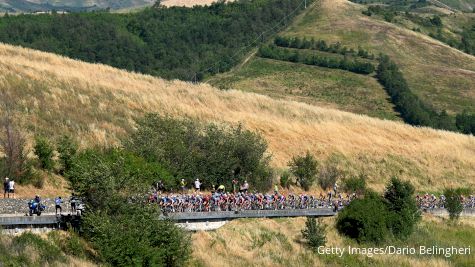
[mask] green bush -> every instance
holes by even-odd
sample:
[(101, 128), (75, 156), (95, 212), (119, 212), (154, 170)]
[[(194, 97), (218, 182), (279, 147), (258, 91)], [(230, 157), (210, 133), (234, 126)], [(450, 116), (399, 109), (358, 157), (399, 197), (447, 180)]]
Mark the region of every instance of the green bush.
[(320, 168), (318, 176), (318, 183), (323, 190), (326, 190), (333, 187), (337, 180), (342, 177), (342, 173), (341, 172), (334, 163), (327, 162), (327, 163)]
[(455, 221), (459, 219), (460, 215), (463, 210), (463, 206), (461, 202), (462, 189), (458, 188), (456, 189), (452, 188), (448, 188), (444, 190), (444, 195), (446, 199), (445, 202), (445, 207), (446, 209), (449, 213), (449, 217), (451, 221)]
[(89, 247), (89, 244), (83, 239), (79, 235), (79, 234), (71, 230), (69, 230), (66, 234), (60, 231), (52, 231), (48, 233), (48, 238), (51, 242), (57, 246), (67, 255), (72, 255), (79, 258), (92, 260), (97, 261), (96, 257), (93, 252)]
[(72, 166), (73, 158), (76, 154), (78, 149), (78, 144), (69, 136), (64, 135), (66, 136), (61, 137), (57, 145), (57, 150), (59, 154), (59, 160), (61, 167), (61, 173), (67, 172)]
[(312, 156), (308, 150), (305, 156), (297, 156), (292, 158), (288, 164), (290, 171), (297, 179), (297, 181), (304, 190), (308, 191), (313, 184), (316, 179), (317, 173), (317, 162), (313, 155)]
[(421, 217), (420, 212), (416, 204), (414, 196), (414, 187), (408, 182), (404, 182), (393, 176), (387, 186), (383, 198), (371, 191), (366, 190), (365, 199), (358, 199), (353, 201), (338, 214), (337, 221), (337, 230), (342, 234), (355, 239), (359, 242), (367, 242), (382, 243), (390, 234), (398, 239), (405, 239), (411, 235), (417, 223)]
[(247, 180), (255, 190), (268, 190), (272, 184), (272, 171), (269, 165), (270, 157), (266, 152), (268, 143), (258, 134), (244, 129), (241, 125), (235, 126), (220, 126), (213, 124), (201, 124), (190, 119), (176, 119), (169, 116), (164, 116), (157, 114), (149, 114), (143, 119), (138, 121), (138, 129), (127, 143), (126, 148), (149, 161), (158, 163), (166, 167), (176, 179), (177, 187), (179, 179), (185, 179), (189, 186), (195, 178), (199, 178), (202, 183), (202, 188), (210, 188), (214, 185), (224, 184), (227, 188), (232, 188), (232, 180), (237, 179), (241, 181)]
[(20, 251), (25, 251), (28, 247), (32, 247), (37, 251), (38, 255), (37, 261), (39, 265), (43, 266), (57, 262), (61, 262), (66, 263), (67, 259), (58, 247), (36, 235), (29, 232), (26, 232), (12, 239), (12, 246), (13, 250)]
[(132, 205), (107, 216), (99, 211), (90, 212), (85, 216), (84, 221), (85, 235), (89, 238), (103, 260), (113, 266), (185, 266), (190, 257), (191, 251), (191, 242), (189, 234), (175, 225), (170, 221), (159, 220), (159, 214), (143, 207), (143, 205)]
[(364, 193), (366, 189), (366, 184), (367, 176), (363, 174), (362, 174), (358, 176), (353, 176), (349, 178), (343, 180), (343, 184), (342, 186), (344, 191), (349, 192), (356, 193), (359, 195), (364, 194)]
[(173, 183), (173, 178), (162, 166), (156, 163), (147, 162), (146, 160), (127, 151), (118, 149), (110, 149), (102, 151), (92, 150), (93, 149), (80, 152), (74, 159), (71, 169), (65, 174), (76, 193), (85, 199), (87, 205), (102, 210), (113, 210), (124, 203), (124, 196), (145, 194), (156, 181), (161, 180), (167, 186)]
[(395, 177), (393, 177), (387, 186), (384, 194), (384, 198), (389, 214), (387, 221), (388, 226), (394, 236), (400, 239), (404, 239), (410, 236), (414, 230), (415, 226), (421, 217), (414, 195), (414, 187), (408, 182), (402, 181)]
[(306, 222), (305, 227), (302, 231), (302, 236), (306, 239), (309, 246), (315, 251), (321, 246), (324, 246), (326, 242), (326, 235), (325, 230), (326, 226), (323, 224), (318, 220), (318, 221), (313, 217), (307, 217), (307, 221)]
[[(105, 151), (88, 150), (78, 154), (74, 159), (72, 167), (66, 174), (75, 193), (83, 199), (88, 209), (84, 214), (81, 226), (84, 236), (98, 252), (101, 259), (113, 266), (184, 266), (190, 255), (190, 240), (186, 233), (171, 222), (159, 220), (159, 213), (155, 206), (149, 206), (143, 205), (150, 187), (156, 180), (160, 179), (166, 183), (173, 179), (158, 163), (150, 162), (125, 150), (110, 149)], [(69, 245), (73, 247), (79, 246), (78, 242), (73, 242)]]
[(284, 170), (280, 177), (280, 184), (283, 188), (287, 188), (288, 189), (290, 185), (290, 175), (289, 171), (285, 170), (285, 172)]
[(339, 233), (356, 240), (360, 243), (364, 242), (381, 243), (386, 239), (389, 233), (386, 223), (386, 219), (388, 215), (387, 209), (381, 197), (374, 193), (367, 192), (366, 196), (362, 199), (358, 199), (354, 200), (337, 215), (336, 227)]
[(54, 167), (54, 162), (53, 158), (54, 154), (54, 148), (50, 142), (49, 141), (49, 140), (43, 137), (37, 136), (35, 140), (34, 152), (37, 157), (38, 157), (39, 163), (41, 168), (49, 171), (53, 169)]

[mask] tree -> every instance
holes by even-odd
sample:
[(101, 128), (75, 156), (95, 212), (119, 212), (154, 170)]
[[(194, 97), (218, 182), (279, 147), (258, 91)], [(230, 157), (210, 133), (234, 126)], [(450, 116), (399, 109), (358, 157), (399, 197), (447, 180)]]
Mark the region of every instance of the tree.
[(149, 161), (163, 165), (176, 179), (176, 186), (181, 178), (186, 179), (189, 185), (194, 179), (199, 178), (203, 184), (203, 188), (209, 188), (213, 185), (222, 184), (231, 189), (233, 179), (246, 180), (257, 190), (268, 190), (272, 184), (272, 171), (269, 165), (270, 157), (267, 153), (267, 143), (259, 134), (243, 128), (242, 125), (232, 126), (199, 123), (190, 119), (177, 119), (170, 116), (163, 116), (159, 114), (149, 114), (144, 118), (138, 121), (138, 128), (125, 147)]
[(5, 155), (4, 174), (11, 177), (21, 179), (23, 176), (26, 169), (26, 140), (22, 133), (19, 131), (18, 126), (14, 122), (14, 107), (15, 103), (13, 97), (5, 90), (0, 91), (0, 125), (1, 129), (0, 136), (0, 144)]
[(343, 183), (343, 190), (347, 192), (352, 192), (356, 193), (360, 195), (364, 193), (366, 189), (366, 184), (367, 176), (363, 174), (358, 175), (360, 176), (353, 176), (344, 180)]
[(432, 24), (433, 25), (437, 27), (441, 27), (442, 25), (443, 24), (441, 19), (440, 16), (435, 15), (434, 17), (430, 19), (430, 21)]
[(318, 247), (323, 246), (325, 245), (326, 241), (326, 234), (325, 232), (326, 226), (319, 221), (316, 220), (315, 217), (307, 217), (307, 221), (306, 222), (305, 227), (302, 231), (302, 236), (306, 239), (309, 246), (315, 251), (316, 251)]
[(290, 185), (290, 174), (287, 170), (285, 171), (281, 174), (280, 180), (280, 184), (283, 188), (287, 188), (288, 189)]
[(84, 214), (81, 226), (84, 235), (92, 244), (103, 260), (113, 266), (185, 266), (191, 252), (189, 235), (169, 221), (160, 220), (157, 206), (142, 205), (146, 200), (146, 196), (151, 184), (159, 177), (166, 182), (170, 178), (164, 169), (153, 163), (149, 163), (142, 158), (127, 151), (115, 149), (101, 150), (86, 150), (74, 157), (72, 167), (66, 174), (74, 191), (85, 203), (88, 208)]
[(59, 154), (59, 160), (61, 167), (61, 173), (64, 173), (71, 169), (73, 161), (73, 159), (76, 154), (78, 149), (78, 145), (70, 136), (64, 135), (59, 141), (57, 145), (57, 149)]
[(328, 162), (326, 162), (328, 163), (321, 167), (319, 173), (318, 178), (318, 182), (322, 189), (326, 190), (332, 187), (341, 176), (341, 172), (340, 171), (334, 163)]
[(305, 156), (299, 156), (293, 157), (291, 161), (288, 164), (290, 171), (297, 179), (297, 181), (304, 190), (308, 191), (316, 179), (317, 171), (317, 162), (313, 155), (312, 156), (308, 150)]
[(354, 239), (360, 243), (368, 242), (381, 243), (386, 239), (389, 233), (386, 222), (386, 217), (388, 216), (388, 212), (386, 206), (379, 195), (373, 192), (367, 192), (364, 198), (354, 200), (346, 207), (338, 213), (337, 218), (336, 227), (339, 233), (346, 236)]
[(40, 168), (51, 171), (54, 167), (54, 162), (53, 158), (54, 154), (54, 149), (49, 140), (44, 137), (38, 136), (35, 139), (34, 153), (38, 158), (40, 164)]
[(444, 190), (444, 195), (446, 199), (445, 202), (445, 207), (449, 213), (449, 216), (450, 220), (455, 222), (459, 219), (460, 215), (463, 210), (463, 206), (461, 200), (461, 189), (459, 188), (456, 189), (452, 188), (448, 188)]
[(388, 221), (388, 226), (394, 236), (400, 239), (406, 238), (412, 233), (417, 222), (420, 220), (421, 216), (414, 197), (414, 188), (408, 181), (402, 181), (396, 177), (392, 177), (390, 182), (387, 186), (384, 195), (385, 203), (389, 212)]

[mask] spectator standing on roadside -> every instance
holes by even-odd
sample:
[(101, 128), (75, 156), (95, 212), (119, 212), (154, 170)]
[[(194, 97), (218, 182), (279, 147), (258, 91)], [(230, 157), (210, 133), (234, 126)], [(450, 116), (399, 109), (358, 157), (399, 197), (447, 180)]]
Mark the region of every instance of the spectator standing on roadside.
[(185, 191), (186, 185), (186, 183), (184, 179), (181, 179), (180, 186), (182, 193), (182, 195)]
[(73, 192), (70, 198), (71, 213), (75, 213), (76, 211), (76, 207), (77, 199), (75, 195), (74, 194)]
[(244, 181), (244, 183), (242, 187), (241, 186), (241, 191), (245, 193), (247, 193), (249, 189), (249, 185), (247, 181)]
[(237, 187), (238, 183), (237, 179), (234, 179), (232, 180), (233, 190), (234, 195), (237, 191)]
[(4, 191), (4, 198), (7, 198), (7, 195), (9, 199), (9, 178), (7, 177), (6, 176), (3, 183)]
[(200, 183), (199, 179), (196, 179), (194, 183), (195, 187), (195, 192), (200, 192), (201, 182)]
[(8, 184), (9, 192), (10, 193), (12, 194), (12, 198), (15, 198), (15, 182), (14, 180), (10, 180)]
[(58, 215), (58, 208), (60, 212), (59, 213), (61, 216), (62, 210), (61, 203), (62, 205), (63, 201), (62, 199), (59, 195), (55, 200), (55, 207), (56, 215)]
[(159, 180), (157, 183), (156, 188), (157, 186), (157, 190), (159, 193), (160, 195), (164, 190), (165, 188), (163, 183), (162, 180)]

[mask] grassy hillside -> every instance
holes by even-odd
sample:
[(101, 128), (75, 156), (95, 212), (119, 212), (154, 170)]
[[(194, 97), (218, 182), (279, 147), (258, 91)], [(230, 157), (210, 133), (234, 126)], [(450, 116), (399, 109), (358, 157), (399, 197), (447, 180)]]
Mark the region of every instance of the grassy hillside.
[(475, 57), (468, 55), (424, 35), (405, 29), (384, 21), (365, 16), (361, 12), (366, 7), (344, 0), (322, 0), (321, 5), (308, 12), (305, 16), (301, 16), (284, 34), (291, 36), (312, 36), (334, 42), (339, 41), (344, 45), (356, 47), (359, 45), (375, 53), (381, 52), (387, 54), (399, 64), (413, 92), (438, 108), (447, 110), (451, 112), (459, 112), (465, 109), (474, 111), (475, 91), (474, 87), (475, 81)]
[(175, 81), (167, 81), (149, 76), (125, 72), (111, 67), (80, 62), (47, 53), (6, 45), (0, 45), (0, 88), (13, 93), (16, 103), (18, 118), (31, 135), (41, 133), (53, 138), (67, 132), (79, 138), (83, 147), (95, 145), (118, 145), (122, 137), (134, 128), (134, 119), (148, 112), (158, 112), (181, 116), (187, 116), (201, 120), (222, 123), (242, 123), (246, 127), (260, 132), (268, 142), (274, 167), (284, 167), (291, 157), (309, 150), (320, 160), (331, 159), (350, 173), (364, 172), (368, 173), (370, 186), (380, 190), (392, 174), (411, 180), (418, 190), (437, 191), (448, 185), (475, 186), (475, 137), (424, 128), (416, 128), (397, 122), (385, 121), (291, 101), (275, 100), (265, 96), (233, 90), (222, 91), (205, 84), (194, 85), (190, 83)]
[(113, 0), (88, 0), (84, 1), (76, 0), (0, 0), (0, 12), (20, 13), (23, 12), (50, 11), (54, 9), (58, 10), (83, 11), (98, 9), (104, 9), (109, 8), (113, 10), (120, 9), (146, 6), (151, 5), (156, 1), (152, 0), (123, 0), (119, 1)]
[(475, 6), (475, 1), (473, 0), (439, 0), (439, 2), (441, 2), (449, 6), (458, 10), (468, 12), (473, 11), (473, 9)]
[(229, 73), (220, 74), (206, 81), (222, 89), (237, 89), (248, 92), (254, 92), (280, 99), (293, 100), (337, 109), (381, 118), (392, 119), (398, 118), (393, 105), (388, 101), (386, 92), (375, 79), (346, 71), (292, 63), (255, 57), (251, 59), (240, 68)]
[(26, 232), (20, 235), (4, 235), (0, 232), (0, 264), (3, 266), (61, 266), (80, 267), (99, 266), (88, 259), (94, 253), (83, 240), (73, 234), (62, 232), (51, 232), (48, 234), (35, 234)]
[[(450, 113), (460, 112), (466, 109), (475, 112), (475, 57), (461, 52), (425, 35), (385, 21), (377, 16), (367, 17), (361, 13), (367, 7), (344, 0), (321, 0), (297, 18), (294, 22), (282, 35), (287, 36), (313, 38), (331, 43), (339, 42), (345, 46), (356, 49), (360, 46), (375, 54), (381, 53), (388, 54), (401, 68), (412, 90), (422, 99), (440, 109), (445, 109)], [(356, 92), (341, 84), (337, 86), (337, 91), (350, 93), (356, 98), (369, 100), (364, 103), (359, 102), (359, 110), (355, 108), (356, 101), (345, 101), (344, 97), (338, 99), (321, 96), (333, 92), (335, 87), (328, 87), (328, 79), (315, 75), (311, 80), (307, 77), (303, 91), (318, 91), (313, 98), (319, 102), (323, 102), (341, 109), (360, 112), (381, 117), (388, 117), (383, 114), (388, 112), (389, 103), (379, 105), (380, 110), (371, 109), (375, 100), (379, 103), (383, 103), (385, 99), (383, 90), (369, 97), (365, 92), (357, 89)], [(210, 82), (215, 85), (245, 90), (256, 90), (271, 95), (277, 95), (271, 87), (265, 88), (264, 80), (271, 78), (275, 86), (286, 88), (290, 91), (297, 89), (288, 85), (290, 79), (283, 80), (275, 77), (283, 77), (278, 66), (267, 66), (265, 72), (261, 75), (246, 75), (256, 63), (251, 57), (248, 63), (228, 74), (214, 78)], [(448, 17), (445, 22), (459, 28), (471, 15)], [(299, 70), (290, 71), (286, 71), (288, 77), (299, 77)], [(375, 84), (371, 77), (359, 77), (359, 80), (367, 79), (366, 84)], [(379, 91), (377, 86), (372, 87), (367, 86), (375, 92)], [(337, 75), (342, 72), (332, 70), (327, 70)], [(355, 82), (356, 88), (360, 87), (361, 83)], [(463, 20), (459, 22), (450, 22), (454, 20)]]
[[(372, 257), (345, 254), (343, 257), (333, 256), (316, 255), (306, 248), (300, 231), (304, 228), (306, 218), (297, 218), (293, 219), (284, 218), (280, 219), (250, 219), (233, 221), (214, 232), (198, 232), (193, 234), (194, 258), (191, 266), (303, 266), (442, 266), (470, 266), (475, 260), (475, 255), (460, 255), (446, 258), (442, 255), (431, 257), (400, 255), (376, 255)], [(422, 222), (417, 226), (414, 234), (406, 241), (397, 241), (387, 244), (403, 248), (407, 247), (432, 246), (436, 244), (440, 247), (467, 247), (472, 244), (475, 237), (475, 226), (470, 219), (463, 220), (460, 226), (454, 227), (448, 226), (446, 220), (430, 216), (424, 216)], [(327, 226), (327, 247), (358, 247), (359, 245), (353, 241), (340, 236), (333, 227), (334, 218), (326, 218), (322, 220)]]

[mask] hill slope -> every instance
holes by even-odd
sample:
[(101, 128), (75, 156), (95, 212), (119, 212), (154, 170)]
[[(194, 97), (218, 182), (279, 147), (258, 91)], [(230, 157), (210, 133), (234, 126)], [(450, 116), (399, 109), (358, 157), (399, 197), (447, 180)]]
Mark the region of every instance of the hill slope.
[[(298, 16), (288, 29), (280, 34), (285, 36), (313, 38), (331, 43), (339, 42), (346, 47), (356, 49), (360, 46), (374, 54), (384, 53), (389, 55), (400, 67), (409, 83), (410, 89), (426, 102), (433, 105), (439, 109), (444, 109), (451, 113), (460, 112), (464, 110), (475, 111), (475, 57), (464, 53), (425, 35), (385, 21), (379, 18), (366, 16), (360, 13), (368, 7), (345, 0), (321, 0), (314, 6), (309, 7), (304, 13)], [(290, 91), (300, 88), (289, 84), (291, 78), (284, 80), (277, 78), (283, 76), (275, 65), (269, 63), (264, 74), (246, 75), (255, 63), (253, 57), (248, 63), (230, 73), (213, 78), (209, 81), (219, 86), (224, 84), (228, 87), (247, 91), (252, 90), (271, 95), (274, 86), (286, 88)], [(336, 89), (362, 101), (349, 101), (343, 98), (334, 98), (322, 97), (317, 94), (312, 99), (344, 110), (363, 113), (384, 118), (391, 110), (383, 91), (379, 87), (365, 85), (368, 91), (350, 89), (346, 86), (338, 85)], [(304, 90), (315, 90), (324, 96), (334, 91), (334, 86), (329, 86), (328, 77), (317, 74), (306, 80), (307, 85), (303, 85)], [(285, 71), (289, 77), (300, 77), (296, 66), (295, 70)], [(373, 78), (354, 74), (348, 74), (356, 77), (360, 80), (367, 80), (369, 84)], [(267, 78), (273, 80), (272, 86), (268, 86), (264, 83)], [(371, 109), (374, 103), (383, 103), (378, 106), (380, 110)], [(336, 75), (340, 71), (328, 70)]]
[[(475, 259), (475, 255), (458, 255), (447, 258), (442, 255), (431, 255), (430, 257), (417, 255), (376, 255), (370, 256), (344, 253), (342, 257), (334, 255), (318, 255), (307, 248), (300, 231), (305, 227), (305, 218), (279, 218), (277, 219), (242, 219), (232, 221), (216, 231), (210, 232), (197, 232), (193, 234), (193, 266), (208, 266), (212, 267), (225, 266), (312, 266), (412, 266), (417, 267), (444, 266), (470, 266)], [(388, 245), (404, 248), (408, 247), (418, 249), (421, 245), (430, 247), (435, 244), (449, 246), (467, 246), (473, 243), (475, 226), (471, 218), (464, 218), (456, 228), (448, 225), (446, 220), (429, 215), (425, 215), (421, 223), (417, 226), (413, 235), (404, 241), (393, 241)], [(341, 248), (356, 247), (367, 247), (339, 235), (334, 227), (335, 218), (324, 218), (320, 220), (328, 226), (326, 247), (337, 247)]]
[(69, 132), (80, 138), (83, 146), (118, 144), (121, 137), (132, 130), (134, 118), (148, 112), (158, 112), (190, 117), (205, 121), (232, 123), (242, 122), (245, 127), (261, 132), (269, 144), (274, 166), (284, 167), (292, 156), (309, 150), (323, 161), (330, 156), (343, 168), (354, 173), (363, 171), (367, 173), (372, 187), (381, 189), (391, 174), (412, 180), (419, 190), (439, 190), (448, 185), (475, 186), (475, 137), (424, 128), (415, 128), (401, 123), (376, 119), (290, 101), (275, 100), (265, 96), (233, 90), (221, 91), (205, 84), (194, 85), (190, 83), (175, 81), (167, 81), (149, 76), (131, 73), (107, 66), (85, 63), (42, 52), (6, 45), (0, 45), (0, 89), (10, 91), (14, 96), (20, 121), (31, 134), (40, 133), (53, 137)]
[(23, 12), (50, 11), (54, 9), (78, 11), (83, 11), (97, 9), (104, 9), (109, 8), (113, 10), (126, 8), (141, 7), (154, 4), (155, 0), (124, 0), (120, 1), (112, 0), (88, 0), (84, 1), (74, 0), (0, 0), (0, 12)]
[(438, 1), (433, 1), (436, 2), (440, 2), (458, 10), (468, 12), (473, 11), (473, 8), (475, 8), (475, 1), (473, 0), (440, 0)]

